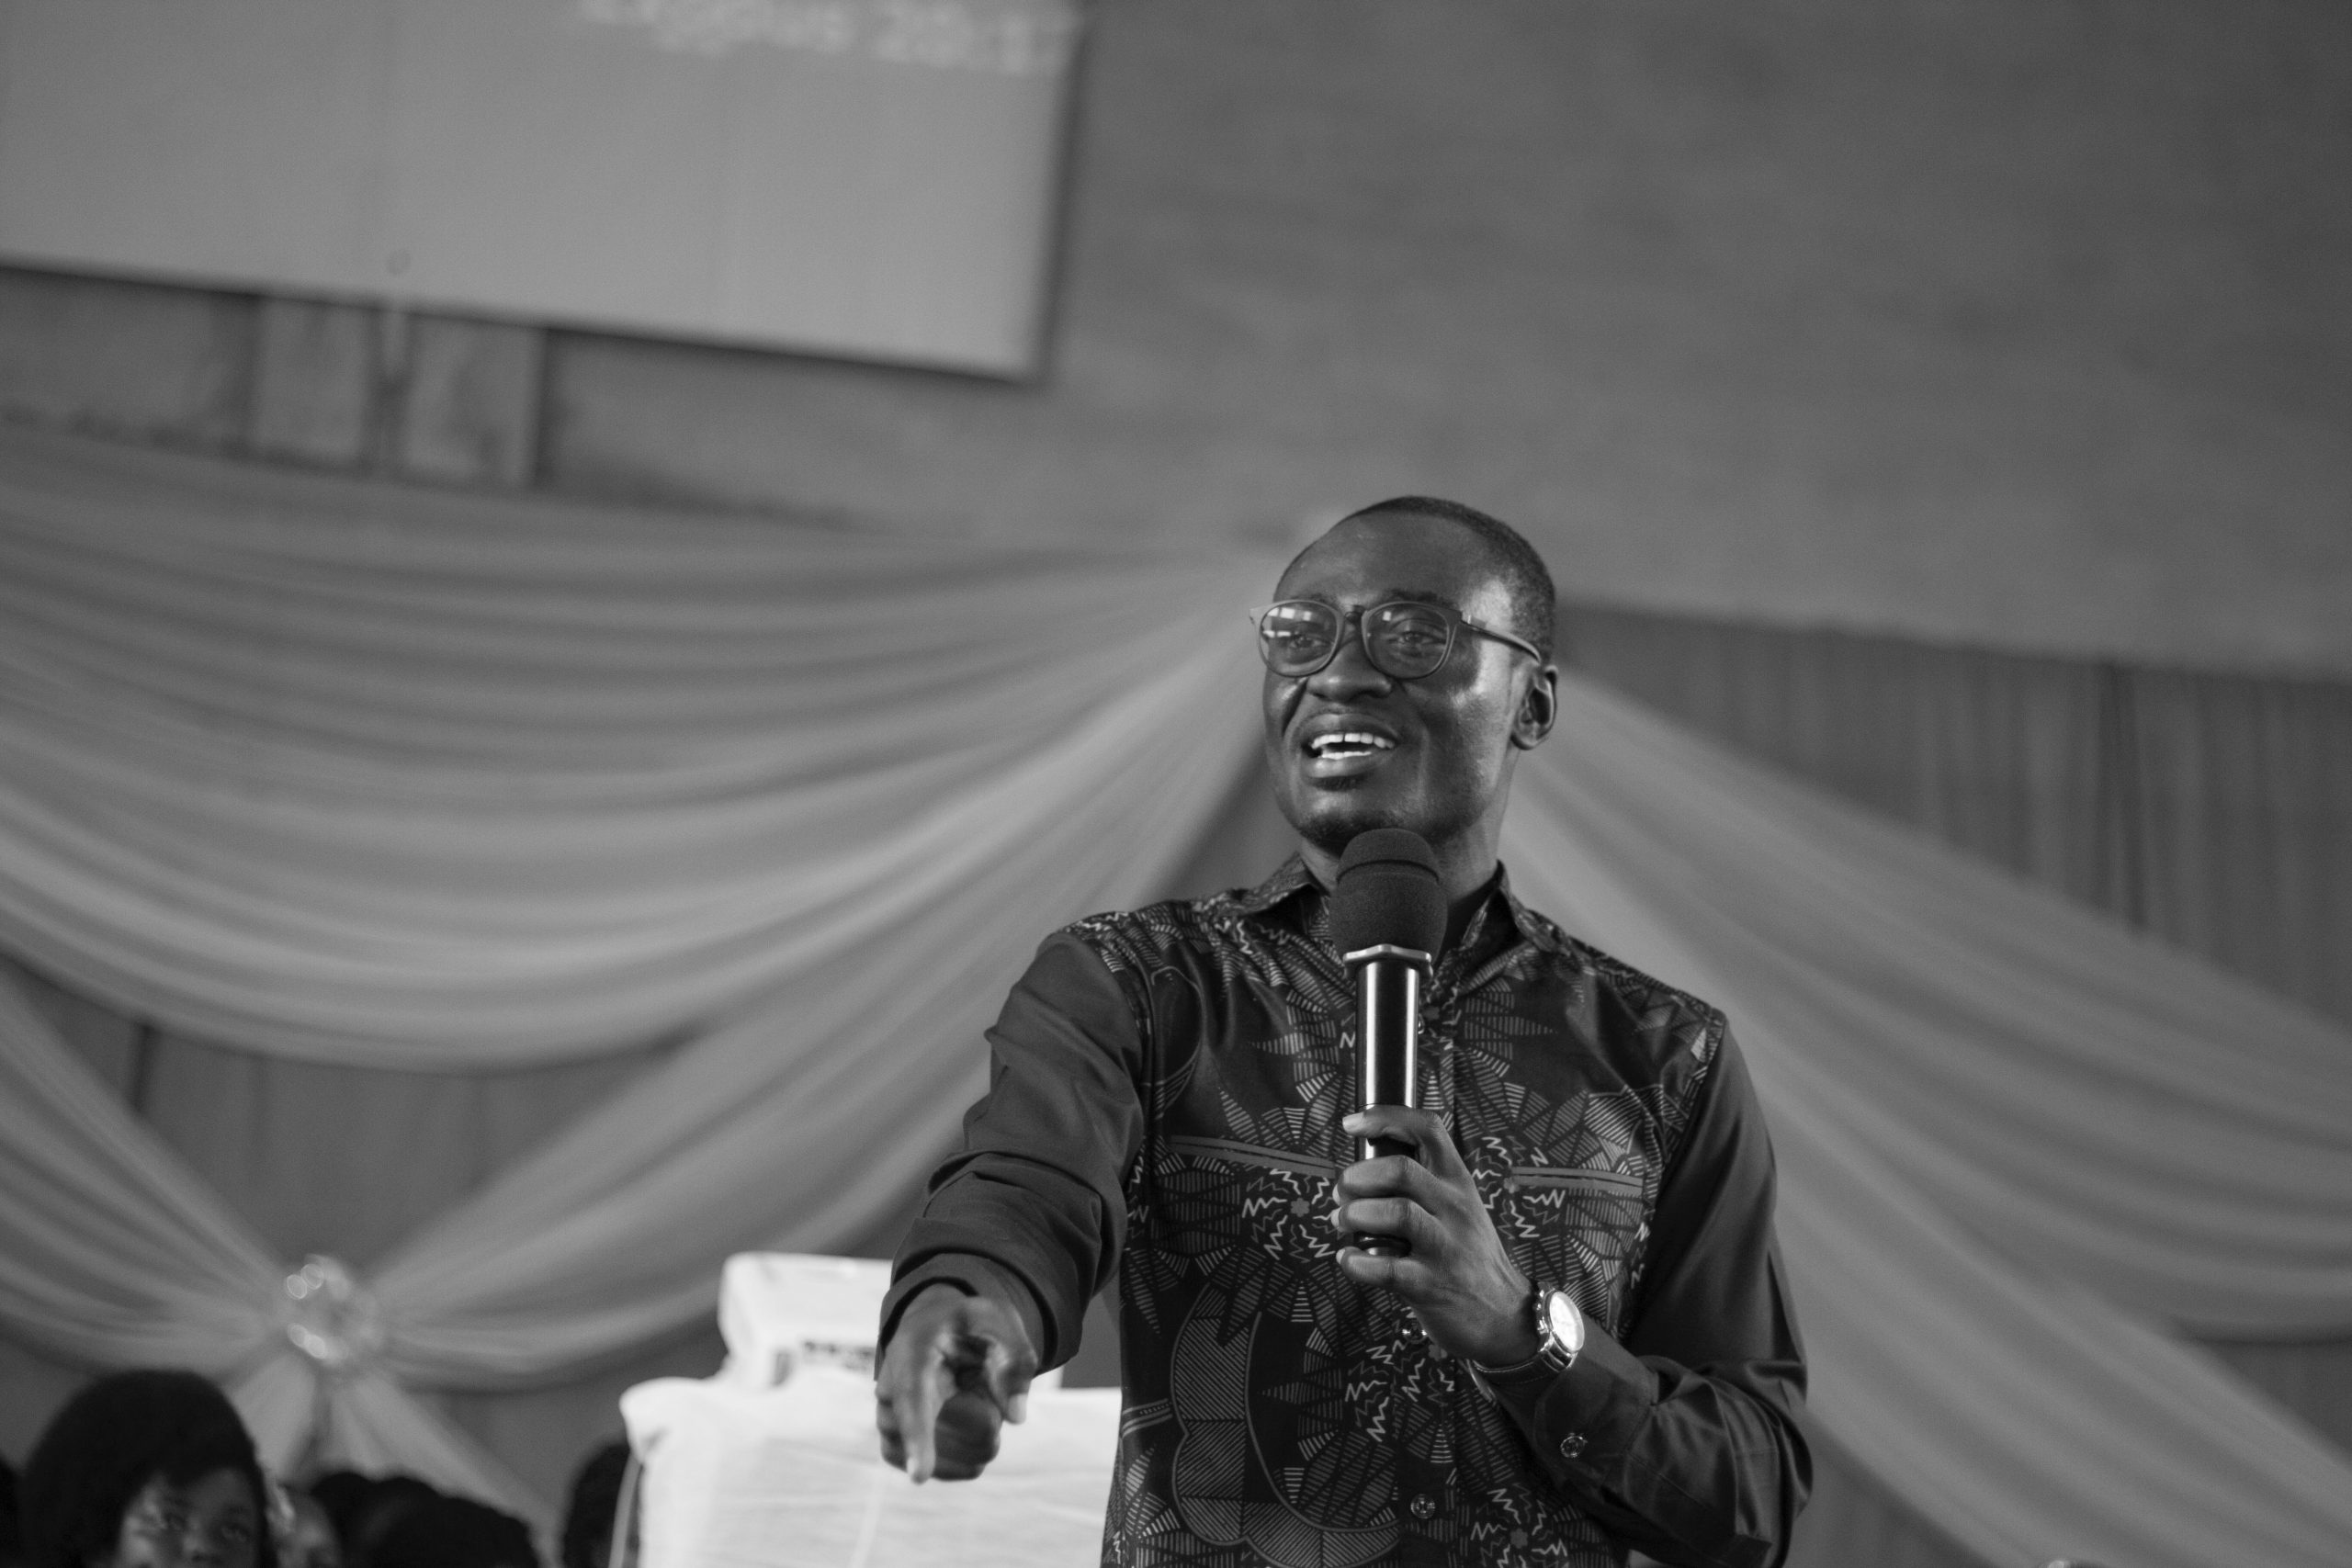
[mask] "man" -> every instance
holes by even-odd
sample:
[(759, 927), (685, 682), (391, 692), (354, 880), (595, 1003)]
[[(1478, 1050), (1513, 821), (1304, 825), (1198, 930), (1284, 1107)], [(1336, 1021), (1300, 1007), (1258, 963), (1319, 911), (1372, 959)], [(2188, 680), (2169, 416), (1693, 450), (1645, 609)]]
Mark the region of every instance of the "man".
[[(876, 1400), (885, 1455), (917, 1479), (972, 1477), (994, 1456), (1001, 1419), (1021, 1420), (1029, 1376), (1071, 1354), (1086, 1303), (1120, 1265), (1125, 1410), (1102, 1561), (1125, 1564), (1620, 1564), (1634, 1547), (1672, 1564), (1777, 1564), (1808, 1483), (1802, 1354), (1771, 1231), (1771, 1157), (1759, 1111), (1721, 1013), (1571, 939), (1511, 898), (1496, 852), (1515, 762), (1554, 727), (1553, 587), (1538, 556), (1508, 526), (1457, 503), (1403, 497), (1345, 519), (1293, 561), (1259, 623), (1267, 764), (1302, 852), (1258, 888), (1084, 920), (1046, 941), (991, 1032), (992, 1081), (900, 1252), (885, 1312)], [(1435, 852), (1451, 920), (1425, 1001), (1419, 1109), (1355, 1110), (1351, 988), (1328, 935), (1327, 895), (1348, 841), (1374, 827), (1411, 829)], [(1402, 1237), (1410, 1255), (1378, 1258), (1344, 1243), (1356, 1232)], [(1355, 1161), (1363, 1135), (1405, 1140), (1419, 1156)]]

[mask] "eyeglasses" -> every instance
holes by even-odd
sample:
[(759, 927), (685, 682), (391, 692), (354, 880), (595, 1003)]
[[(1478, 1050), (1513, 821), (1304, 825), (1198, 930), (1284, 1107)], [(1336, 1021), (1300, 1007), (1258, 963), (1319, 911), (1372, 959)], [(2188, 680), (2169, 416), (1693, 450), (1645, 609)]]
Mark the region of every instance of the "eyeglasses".
[(1257, 627), (1259, 651), (1269, 671), (1291, 680), (1311, 675), (1329, 665), (1344, 640), (1348, 622), (1356, 620), (1367, 659), (1375, 670), (1397, 681), (1427, 677), (1444, 665), (1462, 629), (1501, 642), (1542, 660), (1540, 649), (1517, 637), (1476, 623), (1440, 604), (1397, 599), (1363, 610), (1342, 611), (1320, 601), (1290, 599), (1250, 612)]

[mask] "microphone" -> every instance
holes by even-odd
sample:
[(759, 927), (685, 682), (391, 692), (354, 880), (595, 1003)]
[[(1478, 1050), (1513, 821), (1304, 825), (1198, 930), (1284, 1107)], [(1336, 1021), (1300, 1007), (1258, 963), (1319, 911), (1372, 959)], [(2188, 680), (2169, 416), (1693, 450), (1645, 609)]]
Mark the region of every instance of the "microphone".
[[(1420, 994), (1444, 937), (1448, 908), (1432, 852), (1420, 836), (1405, 829), (1379, 829), (1356, 834), (1343, 852), (1334, 887), (1330, 917), (1331, 936), (1353, 979), (1357, 994), (1358, 1104), (1413, 1107), (1416, 1103)], [(1399, 1237), (1357, 1235), (1351, 1243), (1375, 1256), (1402, 1256), (1410, 1249)], [(1411, 1146), (1392, 1138), (1363, 1139), (1361, 1158), (1410, 1153)]]

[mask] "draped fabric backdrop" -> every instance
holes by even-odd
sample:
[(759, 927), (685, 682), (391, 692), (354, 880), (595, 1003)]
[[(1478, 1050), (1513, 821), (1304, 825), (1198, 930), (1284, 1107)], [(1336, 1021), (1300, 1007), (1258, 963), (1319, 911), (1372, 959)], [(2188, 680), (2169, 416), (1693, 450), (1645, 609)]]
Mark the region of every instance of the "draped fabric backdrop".
[[(2264, 986), (2352, 1023), (2352, 682), (2277, 675), (2183, 671), (1926, 644), (1893, 637), (1716, 622), (1664, 613), (1582, 605), (1570, 608), (1565, 638), (1574, 664), (1707, 735), (2200, 953)], [(1868, 1486), (1850, 1483), (1851, 1461), (1833, 1450), (1800, 1540), (1837, 1548), (1806, 1563), (1870, 1562), (1883, 1568), (1954, 1568), (1967, 1559)], [(2206, 1335), (2206, 1346), (2346, 1449), (2352, 1449), (2352, 1338), (2253, 1340)]]
[[(395, 1466), (516, 1503), (526, 1488), (435, 1411), (428, 1391), (520, 1388), (579, 1374), (708, 1314), (719, 1257), (743, 1246), (838, 1248), (900, 1205), (983, 1076), (979, 1031), (1038, 935), (1061, 919), (1153, 895), (1194, 857), (1253, 750), (1255, 673), (1241, 617), (1274, 565), (1051, 557), (293, 476), (0, 434), (0, 946), (112, 1012), (312, 1072), (613, 1072), (609, 1095), (357, 1269), (276, 1252), (133, 1109), (165, 1104), (152, 1033), (123, 1043), (120, 1089), (60, 1039), (56, 992), (0, 990), (0, 1328), (45, 1354), (96, 1365), (173, 1360), (227, 1379), (271, 1453)], [(2312, 1337), (2352, 1332), (2352, 1039), (2320, 1014), (1701, 740), (1576, 680), (1558, 738), (1523, 770), (1505, 851), (1522, 891), (1573, 929), (1731, 1010), (1753, 1063), (1782, 1162), (1782, 1233), (1806, 1316), (1821, 1426), (1929, 1519), (1988, 1562), (2076, 1555), (2123, 1564), (2337, 1564), (2352, 1534), (2352, 1463), (2182, 1337)]]
[(2352, 683), (2279, 676), (2185, 671), (1906, 642), (1890, 637), (1735, 625), (1585, 606), (1567, 616), (1567, 654), (1577, 666), (1713, 737), (2213, 959), (2233, 971), (2352, 1025)]

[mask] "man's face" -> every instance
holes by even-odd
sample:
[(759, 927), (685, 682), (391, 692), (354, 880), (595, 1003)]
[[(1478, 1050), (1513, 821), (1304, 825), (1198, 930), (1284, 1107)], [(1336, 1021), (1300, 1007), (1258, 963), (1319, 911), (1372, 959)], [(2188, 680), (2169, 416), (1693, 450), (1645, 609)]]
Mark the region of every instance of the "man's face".
[[(1310, 844), (1336, 855), (1356, 833), (1373, 828), (1408, 828), (1440, 848), (1480, 825), (1498, 825), (1514, 753), (1514, 721), (1535, 666), (1526, 654), (1464, 630), (1443, 667), (1425, 677), (1398, 682), (1372, 667), (1353, 626), (1325, 669), (1303, 679), (1266, 673), (1262, 692), (1267, 761), (1277, 800), (1286, 818)], [(1308, 549), (1277, 585), (1279, 599), (1314, 599), (1356, 612), (1398, 598), (1440, 604), (1479, 624), (1514, 632), (1506, 589), (1476, 536), (1448, 522), (1377, 514), (1343, 523)]]

